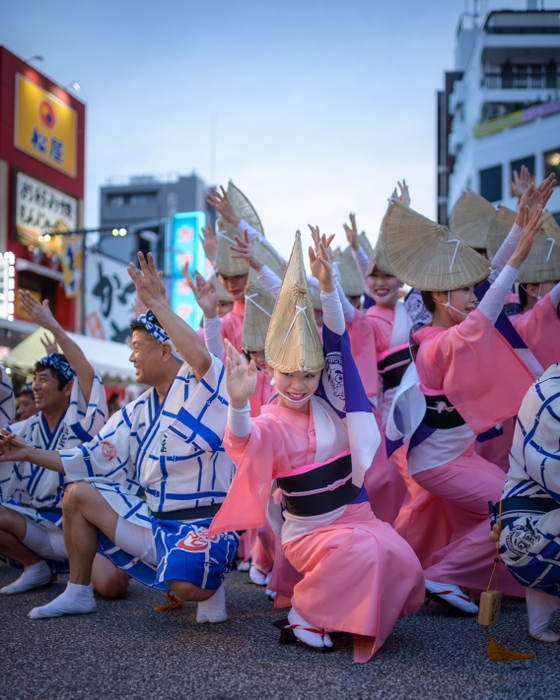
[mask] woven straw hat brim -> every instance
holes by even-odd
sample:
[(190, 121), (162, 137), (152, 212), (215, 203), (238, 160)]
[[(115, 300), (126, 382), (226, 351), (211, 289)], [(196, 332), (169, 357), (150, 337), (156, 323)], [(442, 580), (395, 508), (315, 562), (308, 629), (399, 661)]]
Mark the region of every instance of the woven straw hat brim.
[(247, 197), (230, 180), (228, 184), (227, 193), (230, 200), (237, 214), (244, 220), (264, 236), (264, 229), (261, 221), (255, 209)]
[(560, 244), (553, 238), (547, 234), (543, 227), (537, 234), (528, 257), (521, 265), (516, 279), (521, 284), (549, 282), (556, 282), (560, 281)]
[(449, 218), (449, 230), (464, 243), (472, 248), (481, 249), (486, 249), (490, 225), (496, 211), (493, 205), (484, 198), (468, 188), (455, 203)]
[(247, 351), (251, 352), (264, 351), (266, 338), (275, 304), (275, 298), (259, 283), (253, 270), (251, 270), (248, 283), (245, 289), (245, 309), (242, 336), (242, 348)]
[(378, 270), (387, 275), (396, 276), (394, 271), (391, 267), (383, 251), (381, 238), (382, 234), (380, 233), (376, 246), (370, 258), (366, 274), (367, 276), (372, 275), (375, 270)]
[(361, 246), (365, 252), (369, 259), (372, 255), (374, 250), (365, 232), (361, 232), (358, 237)]
[(548, 236), (554, 238), (560, 244), (560, 227), (556, 221), (553, 215), (546, 209), (543, 214), (544, 220), (543, 228)]
[(211, 278), (216, 288), (218, 294), (218, 298), (220, 302), (233, 302), (233, 299), (225, 289), (218, 275), (213, 275)]
[(391, 202), (384, 218), (381, 242), (384, 254), (395, 276), (402, 282), (423, 291), (448, 291), (467, 286), (479, 284), (487, 278), (491, 270), (488, 260), (456, 238), (447, 228), (440, 225), (398, 202)]
[(301, 240), (301, 235), (298, 231), (269, 326), (265, 347), (265, 358), (270, 366), (282, 372), (288, 373), (304, 369), (311, 372), (320, 371), (325, 365), (324, 353), (314, 317), (312, 300), (306, 277)]
[(516, 219), (517, 213), (509, 208), (499, 205), (493, 216), (489, 229), (487, 243), (487, 250), (490, 260), (494, 257), (510, 231)]
[(286, 263), (280, 256), (278, 253), (266, 239), (254, 241), (254, 251), (262, 262), (266, 265), (282, 280), (286, 267)]
[(364, 292), (361, 276), (352, 254), (352, 250), (349, 246), (343, 252), (339, 249), (338, 259), (335, 258), (336, 267), (339, 274), (342, 288), (345, 294), (350, 297), (354, 297), (361, 296)]
[(216, 258), (216, 268), (219, 273), (233, 276), (247, 274), (250, 268), (248, 264), (244, 259), (234, 258), (232, 256), (233, 252), (230, 247), (231, 244), (235, 244), (234, 236), (240, 237), (239, 232), (225, 220), (220, 218), (218, 222), (218, 246)]

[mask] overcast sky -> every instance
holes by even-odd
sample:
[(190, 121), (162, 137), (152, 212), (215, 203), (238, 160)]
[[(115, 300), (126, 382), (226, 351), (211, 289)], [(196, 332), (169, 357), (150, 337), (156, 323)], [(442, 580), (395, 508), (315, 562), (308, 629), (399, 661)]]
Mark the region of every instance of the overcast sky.
[[(79, 96), (87, 103), (86, 142), (86, 225), (98, 225), (99, 189), (109, 178), (137, 174), (197, 173), (205, 180), (226, 184), (230, 177), (250, 197), (263, 222), (266, 234), (285, 256), (289, 253), (295, 230), (312, 222), (337, 235), (337, 242), (345, 244), (341, 225), (350, 211), (356, 211), (358, 224), (375, 240), (388, 198), (398, 179), (406, 178), (410, 185), (413, 207), (429, 217), (435, 216), (435, 91), (442, 86), (444, 70), (453, 70), (454, 33), (466, 0), (226, 0), (161, 0), (155, 3), (142, 0), (25, 0), (0, 0), (0, 43), (26, 60), (37, 53), (46, 59), (36, 67), (64, 86), (77, 79), (83, 88)], [(525, 9), (527, 0), (488, 0), (489, 9)], [(212, 173), (211, 124), (214, 113), (216, 124), (215, 169)], [(559, 1), (546, 0), (545, 9), (558, 8)]]

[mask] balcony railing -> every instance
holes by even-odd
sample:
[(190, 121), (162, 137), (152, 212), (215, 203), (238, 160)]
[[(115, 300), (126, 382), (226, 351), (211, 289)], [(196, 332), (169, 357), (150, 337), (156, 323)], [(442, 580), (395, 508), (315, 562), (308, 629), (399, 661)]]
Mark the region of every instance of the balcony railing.
[(491, 89), (553, 89), (560, 88), (560, 74), (556, 72), (536, 73), (525, 72), (527, 73), (486, 73), (482, 80), (482, 86)]

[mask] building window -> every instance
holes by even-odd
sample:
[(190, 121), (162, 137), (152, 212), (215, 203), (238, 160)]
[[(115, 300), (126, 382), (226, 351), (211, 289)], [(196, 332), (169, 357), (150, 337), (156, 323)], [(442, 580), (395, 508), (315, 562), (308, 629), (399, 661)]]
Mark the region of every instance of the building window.
[(502, 200), (502, 165), (479, 171), (480, 189), (480, 195), (491, 202)]
[[(534, 182), (535, 176), (535, 156), (530, 156), (510, 162), (510, 181), (514, 179), (513, 174), (515, 170), (519, 176), (522, 166), (527, 167), (531, 176), (531, 181)], [(515, 196), (514, 195), (513, 191), (510, 192), (511, 196)]]
[(140, 206), (146, 204), (147, 202), (148, 197), (146, 195), (142, 194), (138, 194), (136, 195), (131, 195), (130, 200), (130, 204), (133, 206)]
[(560, 148), (558, 148), (544, 153), (544, 174), (545, 178), (549, 176), (553, 172), (556, 176), (557, 187), (560, 182)]
[(122, 207), (124, 204), (124, 197), (121, 195), (112, 195), (114, 196), (109, 196), (108, 200), (109, 206), (116, 207)]

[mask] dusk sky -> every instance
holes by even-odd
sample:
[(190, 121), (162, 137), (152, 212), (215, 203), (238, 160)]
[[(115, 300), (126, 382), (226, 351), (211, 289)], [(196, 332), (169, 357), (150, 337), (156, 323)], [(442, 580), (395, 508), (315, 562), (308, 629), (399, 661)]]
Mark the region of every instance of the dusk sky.
[[(337, 243), (346, 245), (341, 224), (355, 210), (359, 226), (375, 241), (388, 197), (399, 179), (408, 179), (414, 208), (432, 218), (435, 214), (435, 93), (442, 85), (444, 71), (453, 69), (454, 35), (465, 0), (345, 0), (212, 1), (164, 0), (160, 2), (91, 0), (50, 2), (0, 0), (0, 43), (26, 60), (39, 53), (45, 60), (34, 65), (64, 87), (76, 79), (83, 87), (78, 97), (87, 103), (86, 178), (86, 226), (99, 224), (99, 186), (114, 178), (143, 174), (197, 173), (205, 180), (226, 184), (230, 177), (250, 197), (263, 222), (266, 234), (285, 256), (289, 253), (295, 230), (312, 222), (337, 235)], [(488, 9), (526, 9), (526, 0), (488, 1)], [(212, 172), (211, 124), (214, 113), (216, 126), (216, 158)], [(560, 3), (546, 0), (545, 9), (558, 8)]]

